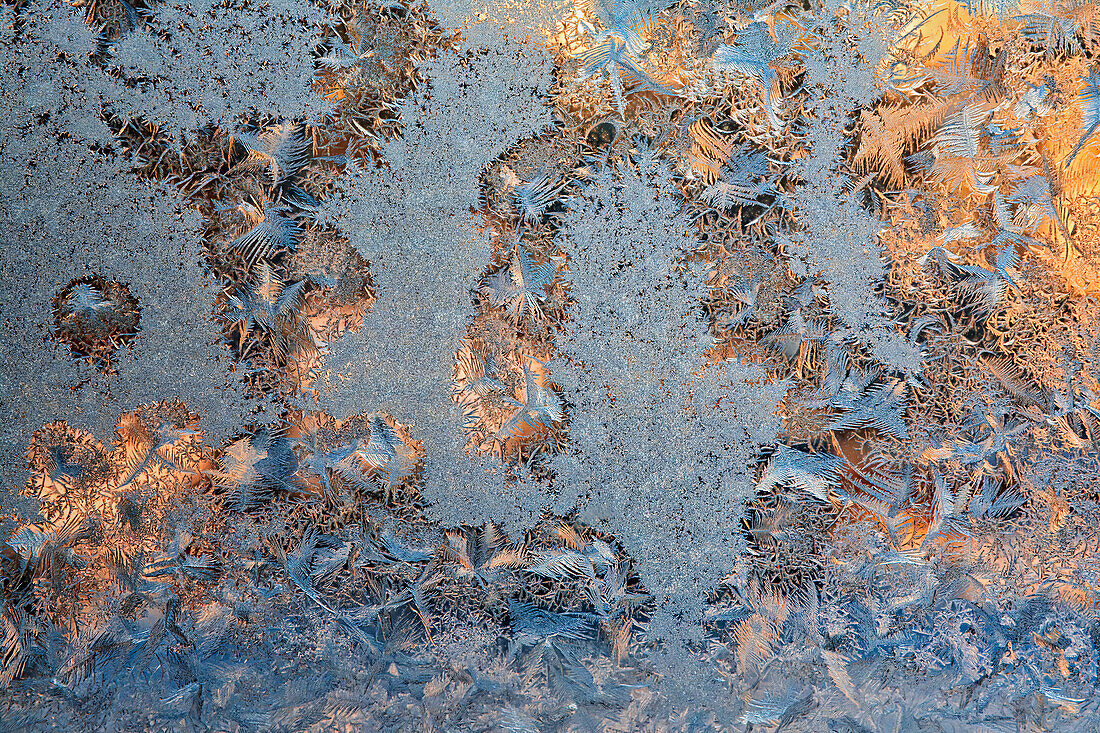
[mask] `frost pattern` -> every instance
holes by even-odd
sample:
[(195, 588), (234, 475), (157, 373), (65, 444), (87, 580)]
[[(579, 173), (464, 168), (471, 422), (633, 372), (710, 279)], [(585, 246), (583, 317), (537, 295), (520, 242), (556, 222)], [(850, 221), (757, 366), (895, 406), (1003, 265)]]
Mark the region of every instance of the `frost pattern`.
[(470, 211), (477, 203), (478, 175), (489, 161), (522, 136), (537, 132), (550, 122), (541, 98), (549, 81), (545, 57), (536, 50), (509, 43), (501, 47), (464, 56), (454, 52), (423, 63), (429, 87), (401, 107), (405, 136), (384, 145), (387, 168), (377, 170), (354, 167), (340, 195), (324, 204), (321, 215), (341, 227), (372, 268), (379, 296), (360, 331), (333, 343), (326, 363), (330, 372), (321, 402), (338, 418), (371, 407), (387, 411), (414, 427), (414, 436), (425, 443), (426, 496), (445, 525), (496, 518), (513, 526), (538, 516), (543, 507), (526, 505), (525, 492), (505, 489), (502, 474), (491, 460), (465, 455), (462, 411), (452, 398), (452, 372), (479, 276), (492, 255), (489, 240)]
[[(303, 43), (286, 66), (303, 71), (313, 55), (339, 112), (313, 125), (269, 116), (306, 114), (285, 98), (249, 108), (247, 88), (195, 96), (198, 71), (174, 66), (182, 58), (225, 70), (239, 59), (202, 59), (208, 48), (233, 47), (263, 13), (231, 1), (198, 18), (189, 10), (108, 0), (83, 6), (92, 21), (110, 20), (96, 39), (63, 3), (2, 4), (4, 87), (14, 104), (1, 110), (0, 240), (4, 245), (2, 443), (15, 487), (24, 456), (31, 468), (25, 507), (5, 495), (0, 534), (0, 727), (24, 730), (765, 730), (848, 731), (1095, 730), (1100, 673), (1097, 562), (1100, 339), (1095, 310), (1100, 213), (1090, 197), (1096, 170), (1098, 11), (1086, 2), (1020, 7), (1021, 17), (982, 1), (931, 18), (927, 5), (834, 3), (749, 9), (709, 1), (577, 3), (549, 40), (555, 81), (518, 38), (543, 40), (542, 5), (503, 19), (469, 5), (336, 2), (321, 47)], [(209, 290), (199, 281), (194, 221), (158, 187), (138, 183), (116, 146), (134, 150), (143, 174), (174, 182), (206, 212), (204, 251), (225, 287), (218, 308), (253, 390), (278, 392), (292, 368), (296, 396), (329, 339), (331, 376), (319, 395), (348, 418), (282, 404), (278, 419), (243, 414), (209, 348)], [(50, 289), (62, 286), (78, 339), (124, 289), (140, 296), (141, 322), (118, 327), (121, 373), (106, 380), (72, 363), (48, 333)], [(463, 454), (450, 383), (451, 352), (465, 331), (454, 372), (471, 442), (544, 478), (548, 457), (568, 444), (551, 487), (523, 474), (505, 477)], [(125, 72), (148, 106), (103, 71), (117, 37), (145, 25), (163, 47)], [(166, 143), (152, 122), (130, 121), (116, 139), (99, 115), (156, 110), (176, 132), (207, 114), (219, 123)], [(947, 33), (910, 34), (878, 85), (879, 29), (924, 23)], [(238, 35), (181, 49), (161, 21), (167, 16)], [(210, 446), (198, 415), (166, 397), (181, 391), (240, 434)], [(371, 303), (375, 284), (383, 297), (352, 349), (337, 341)], [(405, 425), (425, 444), (431, 515), (421, 512), (417, 449)], [(137, 77), (164, 52), (179, 79)], [(243, 104), (241, 129), (218, 101), (223, 92)], [(558, 125), (540, 134), (547, 86)], [(318, 199), (322, 218), (338, 223), (358, 246), (313, 219)], [(289, 44), (314, 32), (290, 22)], [(279, 24), (298, 12), (267, 5)]]
[(887, 48), (874, 14), (861, 9), (848, 25), (825, 12), (821, 18), (822, 36), (804, 55), (813, 116), (809, 132), (810, 148), (806, 157), (794, 167), (803, 181), (787, 202), (800, 218), (796, 230), (776, 236), (787, 250), (793, 274), (823, 281), (830, 311), (861, 340), (882, 363), (912, 376), (920, 372), (920, 355), (915, 345), (907, 343), (886, 314), (886, 306), (873, 290), (886, 273), (878, 237), (883, 225), (860, 206), (852, 188), (855, 183), (838, 169), (844, 143), (845, 117), (854, 109), (876, 98), (882, 85), (874, 73)]
[(230, 130), (241, 115), (270, 114), (291, 119), (320, 120), (332, 106), (310, 91), (314, 75), (313, 47), (319, 39), (319, 27), (330, 18), (315, 5), (303, 0), (199, 0), (186, 3), (165, 3), (154, 5), (151, 29), (140, 27), (114, 44), (112, 63), (124, 78), (134, 80), (134, 86), (118, 87), (116, 106), (121, 113), (156, 121), (175, 137), (210, 123)]
[(765, 384), (763, 371), (734, 361), (707, 367), (702, 356), (711, 339), (700, 312), (704, 289), (698, 274), (676, 268), (677, 260), (694, 249), (695, 241), (686, 235), (690, 222), (679, 211), (669, 171), (644, 148), (636, 155), (636, 167), (608, 167), (599, 172), (570, 211), (561, 235), (569, 258), (568, 283), (574, 303), (570, 329), (559, 345), (575, 374), (568, 381), (567, 398), (572, 401), (569, 452), (557, 459), (558, 481), (581, 492), (581, 517), (619, 536), (638, 563), (645, 585), (655, 593), (662, 618), (651, 627), (658, 637), (672, 631), (671, 620), (697, 624), (706, 593), (744, 550), (743, 539), (730, 529), (740, 524), (744, 503), (753, 486), (746, 466), (760, 444), (774, 440), (778, 427), (774, 410), (785, 389), (782, 384)]
[[(121, 411), (155, 401), (182, 397), (207, 419), (206, 427), (214, 437), (231, 434), (250, 411), (227, 369), (227, 354), (215, 342), (218, 330), (209, 317), (216, 291), (202, 275), (197, 214), (180, 206), (168, 188), (139, 181), (121, 157), (94, 151), (89, 145), (105, 139), (109, 132), (96, 116), (98, 77), (80, 64), (52, 63), (61, 54), (90, 48), (88, 30), (72, 16), (44, 13), (18, 38), (4, 34), (3, 88), (17, 99), (34, 100), (32, 104), (6, 108), (0, 137), (0, 266), (4, 325), (0, 390), (0, 446), (8, 456), (24, 450), (34, 429), (58, 419), (102, 437), (111, 435)], [(51, 336), (54, 296), (73, 279), (95, 275), (125, 283), (141, 308), (139, 331), (132, 345), (119, 350), (115, 374), (108, 380), (73, 360), (68, 349)], [(20, 486), (24, 475), (19, 460), (5, 460), (3, 480), (6, 486)]]

